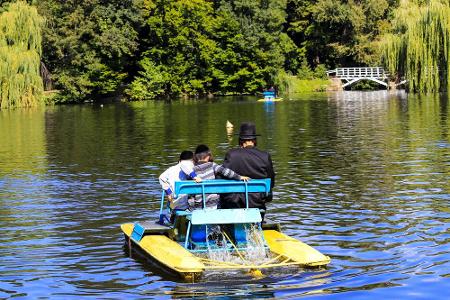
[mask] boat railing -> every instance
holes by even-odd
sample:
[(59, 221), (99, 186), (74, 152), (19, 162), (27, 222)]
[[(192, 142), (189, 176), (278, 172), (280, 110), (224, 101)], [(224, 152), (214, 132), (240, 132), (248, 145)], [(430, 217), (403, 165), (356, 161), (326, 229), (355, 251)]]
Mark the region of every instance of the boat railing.
[[(205, 180), (199, 183), (191, 180), (185, 181), (175, 181), (175, 190), (174, 192), (176, 196), (185, 194), (192, 195), (202, 195), (203, 207), (206, 207), (206, 194), (245, 193), (246, 208), (249, 208), (248, 193), (262, 193), (269, 194), (270, 190), (271, 180), (270, 178), (265, 178), (263, 179), (252, 179), (248, 181), (239, 181), (219, 179), (209, 180)], [(160, 211), (160, 220), (163, 216), (165, 193), (163, 189), (162, 193)]]
[(276, 92), (274, 91), (264, 91), (263, 94), (265, 98), (275, 98), (276, 94)]

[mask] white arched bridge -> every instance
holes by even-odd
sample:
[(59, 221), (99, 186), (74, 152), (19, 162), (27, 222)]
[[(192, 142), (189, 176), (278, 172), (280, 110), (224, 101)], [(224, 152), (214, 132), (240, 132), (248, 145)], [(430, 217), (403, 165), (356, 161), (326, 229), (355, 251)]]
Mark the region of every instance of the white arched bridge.
[[(381, 67), (349, 67), (347, 68), (335, 68), (337, 69), (327, 71), (328, 76), (340, 79), (343, 83), (341, 88), (344, 88), (361, 80), (367, 80), (372, 81), (389, 88), (389, 74)], [(401, 82), (395, 85), (395, 86), (406, 83), (406, 80)]]

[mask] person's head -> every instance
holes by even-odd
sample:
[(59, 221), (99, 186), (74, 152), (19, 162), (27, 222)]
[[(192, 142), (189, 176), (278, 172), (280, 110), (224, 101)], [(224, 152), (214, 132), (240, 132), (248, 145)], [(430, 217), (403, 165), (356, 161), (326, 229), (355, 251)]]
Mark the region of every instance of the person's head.
[(186, 151), (182, 151), (180, 155), (179, 160), (180, 162), (186, 160), (192, 160), (193, 158), (193, 152), (191, 151), (184, 150)]
[(257, 141), (256, 137), (260, 135), (256, 133), (256, 127), (254, 123), (248, 122), (243, 122), (240, 127), (239, 138), (239, 145), (242, 147), (253, 147), (257, 145)]
[(256, 138), (254, 139), (239, 139), (239, 146), (244, 148), (251, 147), (255, 147), (257, 146), (257, 142)]
[(212, 154), (210, 150), (206, 145), (202, 144), (196, 147), (194, 157), (194, 162), (198, 163), (199, 162), (211, 162), (214, 160)]

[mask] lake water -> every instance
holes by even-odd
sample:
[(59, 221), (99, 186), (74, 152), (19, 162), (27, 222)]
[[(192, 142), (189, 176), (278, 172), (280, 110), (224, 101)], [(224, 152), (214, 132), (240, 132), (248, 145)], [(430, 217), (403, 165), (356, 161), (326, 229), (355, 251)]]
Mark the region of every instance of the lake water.
[[(58, 106), (44, 109), (0, 111), (0, 297), (68, 299), (78, 297), (119, 299), (154, 298), (288, 298), (393, 299), (404, 298), (447, 299), (450, 284), (450, 104), (447, 96), (418, 96), (382, 91), (303, 95), (280, 103), (257, 103), (255, 98), (226, 98), (213, 100), (123, 103), (98, 105)], [(229, 119), (238, 129), (241, 121), (254, 121), (260, 134), (257, 146), (272, 153), (277, 175), (274, 200), (268, 207), (268, 216), (280, 222), (285, 233), (309, 244), (333, 259), (326, 269), (308, 270), (293, 268), (273, 272), (261, 279), (230, 273), (208, 275), (203, 281), (192, 284), (177, 280), (147, 260), (128, 256), (123, 246), (124, 240), (120, 230), (121, 223), (156, 219), (160, 194), (157, 176), (176, 161), (180, 151), (193, 148), (200, 143), (209, 144), (219, 164), (227, 150), (237, 144), (236, 137), (227, 135), (225, 124)]]

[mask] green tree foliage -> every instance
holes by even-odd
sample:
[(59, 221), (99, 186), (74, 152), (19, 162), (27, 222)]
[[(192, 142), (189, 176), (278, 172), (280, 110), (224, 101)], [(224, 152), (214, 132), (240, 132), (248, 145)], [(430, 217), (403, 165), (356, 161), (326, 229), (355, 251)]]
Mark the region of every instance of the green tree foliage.
[(169, 1), (165, 0), (145, 1), (148, 30), (146, 43), (148, 50), (144, 52), (140, 65), (141, 70), (128, 91), (129, 96), (134, 99), (151, 98), (166, 95), (201, 95), (211, 93), (246, 93), (258, 91), (268, 84), (273, 84), (279, 71), (285, 67), (285, 55), (297, 49), (286, 34), (282, 33), (285, 16), (286, 2), (281, 0), (261, 1), (235, 0), (230, 1), (184, 0)]
[(405, 76), (409, 83), (410, 89), (420, 92), (434, 92), (448, 89), (450, 81), (450, 6), (449, 0), (431, 0), (426, 2), (418, 0), (402, 0), (398, 9), (396, 10), (393, 22), (393, 29), (391, 33), (385, 36), (384, 56), (384, 60), (390, 72), (399, 76)]
[(379, 45), (380, 41), (380, 34), (385, 33), (389, 27), (388, 17), (391, 11), (397, 4), (397, 0), (363, 0), (359, 1), (351, 0), (289, 0), (288, 5), (288, 32), (302, 53), (311, 65), (324, 64), (331, 66), (377, 65), (380, 59)]
[(277, 77), (297, 53), (296, 48), (291, 40), (283, 31), (283, 26), (286, 21), (286, 0), (223, 0), (217, 2), (218, 6), (215, 38), (219, 46), (219, 50), (215, 60), (216, 77), (219, 91), (248, 92), (255, 92), (268, 85), (272, 85), (277, 81)]
[(138, 72), (138, 76), (136, 76), (135, 80), (131, 83), (130, 88), (126, 91), (132, 100), (143, 100), (154, 99), (160, 97), (166, 96), (168, 91), (170, 91), (173, 83), (171, 80), (171, 75), (166, 69), (163, 65), (156, 65), (151, 59), (146, 57), (140, 61), (140, 66), (142, 70)]
[[(0, 13), (6, 11), (8, 11), (10, 3), (14, 3), (18, 1), (3, 0), (0, 0)], [(36, 4), (36, 1), (38, 0), (26, 0), (28, 1), (23, 1), (21, 2), (25, 2), (31, 5)]]
[(140, 63), (141, 70), (129, 89), (128, 93), (132, 99), (142, 99), (183, 94), (202, 94), (206, 92), (212, 80), (212, 59), (216, 50), (216, 43), (211, 37), (214, 22), (212, 5), (209, 1), (199, 0), (188, 1), (184, 0), (157, 0), (153, 1), (146, 1), (144, 8), (148, 33), (144, 41), (147, 49), (143, 54), (143, 58)]
[(43, 85), (42, 80), (39, 74), (41, 49), (41, 27), (44, 19), (38, 14), (36, 8), (29, 5), (25, 2), (19, 1), (8, 5), (7, 9), (0, 14), (0, 108), (7, 108), (37, 106), (41, 101), (42, 97)]
[(108, 1), (96, 0), (77, 1), (73, 0), (40, 0), (38, 4), (39, 11), (43, 13), (48, 21), (44, 33), (44, 52), (43, 59), (55, 82), (56, 88), (60, 89), (63, 97), (60, 101), (79, 101), (87, 98), (111, 95), (120, 90), (122, 86), (129, 78), (135, 69), (136, 56), (139, 51), (139, 31), (142, 24), (140, 5), (140, 1), (132, 0), (112, 0)]
[[(42, 31), (43, 41), (42, 61), (50, 73), (55, 88), (59, 90), (59, 101), (81, 101), (122, 94), (124, 90), (130, 99), (151, 99), (181, 95), (192, 96), (212, 94), (229, 94), (254, 93), (274, 84), (281, 90), (289, 90), (295, 74), (301, 80), (308, 78), (324, 78), (326, 67), (368, 65), (373, 66), (380, 64), (381, 49), (389, 50), (384, 57), (391, 69), (410, 74), (420, 73), (417, 78), (411, 78), (413, 85), (420, 81), (429, 80), (436, 87), (437, 78), (419, 72), (434, 70), (446, 72), (443, 61), (447, 59), (443, 52), (419, 52), (419, 44), (429, 42), (424, 37), (415, 39), (413, 45), (409, 33), (424, 27), (434, 13), (411, 12), (415, 9), (424, 8), (421, 3), (448, 3), (449, 0), (410, 0), (411, 8), (404, 7), (393, 13), (401, 0), (122, 0), (28, 0), (28, 4), (35, 5), (47, 21)], [(405, 56), (405, 45), (417, 53), (417, 57), (428, 55), (426, 61), (430, 66), (407, 59), (412, 55)], [(444, 16), (438, 16), (432, 26), (438, 26), (429, 35), (438, 35), (438, 29), (444, 22)], [(403, 20), (401, 16), (402, 12), (417, 19), (416, 23)], [(13, 1), (0, 1), (0, 12), (4, 11)], [(395, 59), (403, 57), (406, 63), (395, 66)], [(431, 62), (429, 56), (439, 56), (438, 62)], [(447, 78), (444, 83), (439, 81), (439, 88), (448, 83)], [(383, 44), (383, 38), (391, 42)], [(448, 77), (443, 72), (440, 76)]]

